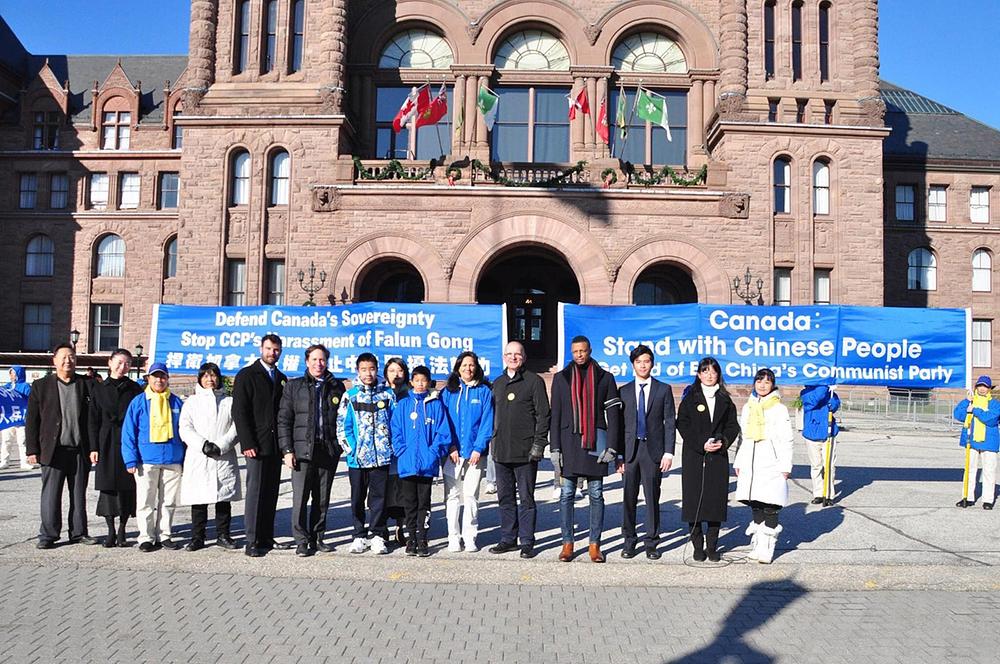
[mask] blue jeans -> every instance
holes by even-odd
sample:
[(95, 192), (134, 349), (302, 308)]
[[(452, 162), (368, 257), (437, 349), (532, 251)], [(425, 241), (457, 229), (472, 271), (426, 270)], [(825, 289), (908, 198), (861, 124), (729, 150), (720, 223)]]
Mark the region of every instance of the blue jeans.
[[(589, 498), (589, 544), (600, 544), (603, 527), (604, 509), (603, 486), (603, 478), (592, 479), (587, 478), (587, 494)], [(575, 494), (577, 481), (575, 477), (571, 478), (563, 476), (562, 481), (560, 501), (561, 530), (563, 543), (572, 543), (574, 539), (575, 526), (574, 511)]]

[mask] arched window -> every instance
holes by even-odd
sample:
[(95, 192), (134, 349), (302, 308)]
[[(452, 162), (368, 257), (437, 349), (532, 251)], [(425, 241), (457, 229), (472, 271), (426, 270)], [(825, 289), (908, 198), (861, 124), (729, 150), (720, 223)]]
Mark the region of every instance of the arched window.
[(612, 65), (619, 71), (662, 73), (686, 73), (687, 69), (685, 56), (676, 42), (661, 34), (652, 32), (640, 32), (624, 39), (616, 46), (612, 55)]
[(248, 204), (249, 200), (250, 186), (250, 155), (244, 149), (234, 154), (231, 160), (231, 186), (230, 201), (233, 206)]
[(284, 150), (279, 150), (272, 154), (269, 172), (270, 170), (270, 178), (269, 197), (270, 205), (287, 205), (289, 201), (290, 155)]
[(290, 32), (289, 47), (289, 72), (294, 73), (302, 70), (302, 64), (304, 40), (304, 20), (305, 4), (304, 0), (295, 0), (292, 4), (292, 15), (290, 23), (291, 28)]
[(798, 81), (802, 80), (802, 16), (803, 4), (802, 0), (796, 0), (792, 2), (791, 11), (791, 32), (792, 44), (791, 57), (792, 81)]
[(791, 209), (791, 160), (787, 157), (780, 157), (774, 160), (773, 175), (774, 205), (773, 209), (774, 213), (790, 213)]
[(425, 292), (423, 280), (418, 271), (410, 264), (404, 261), (396, 259), (388, 259), (369, 267), (359, 282), (357, 301), (406, 302), (415, 303), (422, 302), (425, 296)]
[(250, 0), (240, 0), (237, 4), (236, 16), (233, 67), (234, 73), (239, 74), (247, 71), (250, 46), (251, 4)]
[(46, 277), (53, 275), (54, 261), (54, 244), (50, 237), (42, 233), (33, 237), (27, 242), (26, 251), (25, 276)]
[(818, 35), (818, 53), (820, 78), (821, 82), (826, 82), (830, 80), (830, 67), (829, 63), (830, 55), (830, 22), (831, 6), (830, 2), (821, 2), (819, 6)]
[(278, 0), (268, 0), (264, 6), (264, 31), (262, 47), (261, 73), (268, 73), (274, 70), (276, 62), (277, 50), (278, 8)]
[(125, 273), (125, 243), (119, 235), (110, 234), (103, 237), (99, 242), (97, 248), (97, 254), (96, 277), (123, 277)]
[(992, 259), (988, 250), (981, 248), (974, 251), (972, 259), (973, 276), (972, 281), (972, 290), (975, 292), (988, 292), (992, 290), (991, 286), (992, 272)]
[(830, 167), (827, 161), (821, 159), (814, 162), (813, 167), (813, 212), (817, 215), (828, 215), (830, 212)]
[(559, 39), (550, 33), (539, 30), (525, 30), (513, 34), (503, 41), (496, 51), (494, 62), (497, 70), (567, 71), (571, 65), (567, 49)]
[(909, 290), (916, 290), (929, 291), (936, 290), (936, 258), (928, 248), (919, 248), (910, 252), (908, 256), (907, 285)]
[(177, 117), (182, 114), (182, 109), (181, 104), (176, 104), (172, 113), (172, 137), (171, 147), (174, 149), (181, 149), (183, 145), (183, 127), (177, 124)]
[(452, 65), (454, 60), (452, 50), (448, 43), (441, 36), (424, 29), (409, 29), (395, 35), (385, 46), (379, 60), (379, 68), (386, 69), (446, 69)]
[(128, 103), (123, 97), (115, 97), (104, 105), (102, 113), (102, 139), (101, 148), (107, 150), (128, 150), (130, 146), (131, 113), (128, 109)]
[(659, 305), (693, 303), (698, 301), (697, 289), (689, 273), (680, 267), (667, 263), (660, 263), (652, 266), (644, 270), (639, 276), (633, 288), (633, 304), (640, 305)]
[(764, 62), (765, 78), (769, 80), (774, 78), (775, 74), (775, 14), (776, 0), (766, 0), (764, 4), (764, 18), (763, 22), (764, 46)]
[(167, 278), (175, 277), (177, 268), (178, 243), (177, 236), (172, 236), (165, 246), (165, 251), (164, 277)]

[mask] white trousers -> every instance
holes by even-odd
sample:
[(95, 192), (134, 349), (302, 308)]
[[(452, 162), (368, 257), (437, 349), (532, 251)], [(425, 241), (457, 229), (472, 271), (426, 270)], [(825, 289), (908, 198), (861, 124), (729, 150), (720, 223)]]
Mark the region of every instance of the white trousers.
[(163, 541), (171, 538), (173, 516), (180, 492), (182, 468), (181, 464), (162, 465), (140, 464), (135, 474), (137, 497), (137, 513), (139, 533), (137, 543)]
[(478, 465), (472, 466), (467, 459), (460, 459), (458, 464), (453, 463), (449, 457), (445, 459), (443, 470), (449, 543), (455, 543), (463, 539), (467, 546), (474, 545), (478, 530), (478, 507), (481, 479), (486, 461), (486, 457), (482, 456)]
[(17, 459), (22, 468), (28, 468), (27, 457), (25, 445), (25, 427), (21, 426), (9, 427), (0, 432), (1, 437), (0, 440), (0, 467), (5, 466), (12, 457), (11, 453), (16, 446), (18, 453)]
[(996, 473), (997, 460), (998, 454), (994, 452), (970, 449), (969, 468), (965, 490), (969, 501), (975, 501), (975, 490), (977, 467), (981, 469), (982, 499), (985, 503), (993, 503), (995, 499)]
[[(814, 497), (826, 497), (832, 499), (836, 496), (835, 487), (836, 443), (830, 439), (823, 441), (814, 441), (805, 439), (811, 467), (810, 472)], [(829, 477), (826, 477), (825, 469), (826, 457), (829, 452)]]

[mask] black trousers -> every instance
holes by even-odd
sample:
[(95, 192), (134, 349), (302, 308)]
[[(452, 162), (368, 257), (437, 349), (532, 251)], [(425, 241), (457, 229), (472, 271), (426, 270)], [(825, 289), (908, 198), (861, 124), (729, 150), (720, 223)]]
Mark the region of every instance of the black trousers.
[(408, 531), (417, 543), (427, 544), (427, 533), (425, 527), (425, 521), (431, 505), (431, 490), (434, 478), (413, 476), (412, 477), (398, 478), (399, 486), (399, 496), (405, 512), (405, 523)]
[[(197, 539), (202, 541), (206, 540), (206, 529), (208, 517), (208, 504), (197, 504), (191, 506), (192, 522), (192, 539)], [(215, 503), (215, 520), (217, 537), (229, 537), (231, 521), (231, 504), (228, 500)]]
[(247, 546), (265, 549), (273, 548), (274, 538), (274, 525), (280, 480), (282, 461), (280, 457), (274, 456), (258, 457), (246, 459), (245, 529)]
[(521, 463), (507, 463), (495, 462), (497, 493), (500, 518), (500, 542), (506, 544), (515, 544), (519, 542), (521, 547), (534, 546), (537, 512), (534, 494), (537, 475), (538, 463), (530, 461)]
[(87, 535), (86, 494), (90, 468), (89, 459), (84, 451), (77, 448), (56, 447), (50, 464), (41, 467), (42, 487), (40, 509), (41, 523), (39, 534), (39, 541), (54, 542), (59, 539), (62, 526), (62, 497), (64, 485), (69, 484), (69, 506), (68, 523), (69, 539), (73, 540)]
[[(349, 468), (349, 477), (351, 488), (351, 506), (353, 518), (353, 538), (366, 538), (369, 534), (388, 539), (386, 504), (386, 489), (389, 472), (389, 465), (380, 467), (366, 468)], [(366, 528), (365, 509), (366, 497), (370, 516), (369, 524), (371, 528)]]
[(313, 545), (324, 540), (332, 486), (339, 459), (333, 459), (322, 447), (323, 443), (317, 442), (314, 447), (313, 460), (297, 459), (297, 467), (292, 472), (293, 502), (292, 521), (292, 531), (296, 543)]
[(662, 474), (659, 465), (659, 460), (651, 460), (644, 447), (645, 443), (636, 443), (640, 446), (633, 461), (626, 464), (624, 476), (623, 505), (623, 538), (627, 544), (634, 546), (638, 540), (636, 529), (637, 519), (637, 508), (640, 485), (643, 491), (645, 506), (645, 536), (644, 540), (646, 548), (655, 548), (659, 541), (660, 515), (659, 505), (660, 501)]

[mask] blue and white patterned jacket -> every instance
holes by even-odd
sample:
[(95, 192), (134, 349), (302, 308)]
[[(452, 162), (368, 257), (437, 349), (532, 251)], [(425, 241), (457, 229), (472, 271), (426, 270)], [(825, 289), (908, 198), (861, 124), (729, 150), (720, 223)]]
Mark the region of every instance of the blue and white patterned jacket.
[(382, 381), (369, 389), (359, 381), (345, 393), (337, 418), (337, 437), (345, 456), (349, 468), (371, 468), (389, 465), (392, 458), (391, 435), (391, 419), (396, 400), (393, 389)]

